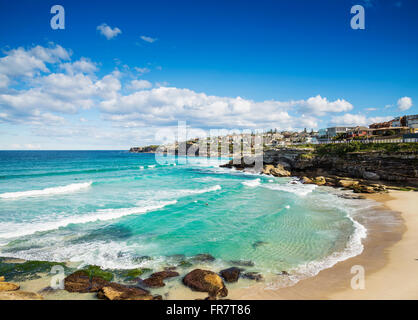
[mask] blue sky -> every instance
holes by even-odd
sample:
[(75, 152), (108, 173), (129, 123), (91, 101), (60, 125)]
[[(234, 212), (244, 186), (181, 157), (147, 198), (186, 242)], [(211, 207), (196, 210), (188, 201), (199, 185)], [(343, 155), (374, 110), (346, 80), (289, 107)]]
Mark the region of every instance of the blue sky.
[[(157, 141), (158, 132), (176, 125), (178, 120), (185, 121), (193, 128), (257, 129), (264, 128), (295, 129), (312, 128), (316, 129), (337, 124), (363, 125), (400, 115), (417, 113), (418, 93), (418, 2), (411, 0), (224, 1), (85, 1), (0, 1), (0, 149), (124, 149)], [(350, 26), (350, 9), (355, 3), (365, 7), (366, 30), (353, 30)], [(50, 26), (50, 8), (57, 3), (65, 8), (65, 30), (53, 30)]]

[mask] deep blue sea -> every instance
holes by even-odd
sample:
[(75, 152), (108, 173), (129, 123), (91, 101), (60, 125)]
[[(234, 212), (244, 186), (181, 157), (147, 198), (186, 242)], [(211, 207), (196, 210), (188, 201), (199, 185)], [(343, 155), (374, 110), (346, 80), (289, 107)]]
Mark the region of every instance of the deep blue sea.
[(301, 184), (291, 178), (277, 178), (241, 172), (218, 167), (228, 159), (211, 159), (190, 157), (180, 162), (171, 157), (171, 163), (163, 165), (157, 163), (153, 154), (133, 154), (126, 151), (0, 151), (0, 256), (37, 260), (68, 261), (99, 265), (106, 268), (161, 267), (172, 264), (181, 255), (188, 257), (207, 252), (216, 258), (215, 264), (217, 268), (228, 266), (236, 259), (254, 262), (252, 269), (269, 275), (286, 270), (301, 275), (313, 275), (323, 268), (330, 267), (338, 261), (359, 254), (362, 250), (361, 238), (365, 236), (365, 229), (351, 217), (364, 207), (362, 200), (350, 200), (339, 197), (337, 192), (329, 188)]

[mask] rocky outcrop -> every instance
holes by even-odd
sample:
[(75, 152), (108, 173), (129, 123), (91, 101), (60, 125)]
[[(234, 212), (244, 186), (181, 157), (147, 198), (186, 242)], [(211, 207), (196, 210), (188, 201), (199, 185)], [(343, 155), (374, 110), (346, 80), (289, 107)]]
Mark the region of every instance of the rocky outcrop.
[(196, 269), (186, 275), (183, 279), (183, 283), (188, 287), (195, 291), (204, 292), (208, 292), (210, 297), (227, 297), (228, 291), (223, 282), (220, 276), (213, 272), (208, 270)]
[(266, 174), (272, 175), (278, 177), (287, 177), (291, 175), (291, 174), (289, 171), (285, 170), (283, 166), (280, 164), (275, 165), (277, 166), (271, 165), (265, 165), (263, 169), (263, 173)]
[(220, 271), (220, 274), (225, 281), (228, 282), (237, 282), (239, 278), (241, 271), (241, 269), (236, 267), (230, 267), (232, 268), (225, 269)]
[(111, 282), (98, 290), (97, 296), (99, 299), (114, 300), (153, 300), (154, 298), (148, 291), (141, 288), (128, 286), (123, 285)]
[[(272, 150), (266, 150), (263, 155), (263, 167), (261, 173), (279, 176), (292, 176), (301, 177), (301, 182), (352, 189), (356, 192), (381, 192), (384, 185), (414, 188), (418, 188), (418, 152), (387, 152), (383, 151), (349, 152), (342, 154), (317, 154), (313, 148), (283, 148)], [(233, 159), (222, 167), (234, 168), (242, 170), (246, 169), (253, 170), (254, 166), (254, 158), (248, 157), (243, 157), (239, 159)], [(380, 185), (378, 187), (372, 185)]]
[(179, 276), (179, 273), (175, 271), (169, 270), (164, 270), (166, 271), (157, 272), (150, 275), (150, 277), (142, 281), (143, 284), (148, 287), (154, 288), (166, 286), (163, 280), (169, 278)]
[(96, 292), (105, 286), (109, 284), (109, 281), (105, 280), (102, 278), (94, 276), (90, 278), (88, 274), (84, 271), (78, 271), (68, 276), (64, 280), (64, 287), (66, 291), (71, 292), (87, 293), (88, 292)]

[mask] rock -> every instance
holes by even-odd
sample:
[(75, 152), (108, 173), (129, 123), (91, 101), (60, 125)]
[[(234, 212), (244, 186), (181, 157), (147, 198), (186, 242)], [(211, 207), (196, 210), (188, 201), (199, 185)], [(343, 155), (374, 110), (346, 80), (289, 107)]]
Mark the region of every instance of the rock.
[(372, 186), (360, 185), (357, 185), (353, 186), (353, 192), (356, 193), (376, 193), (376, 192)]
[(265, 165), (262, 172), (263, 174), (267, 174), (267, 175), (271, 174), (271, 170), (276, 168), (273, 166), (275, 165)]
[(241, 260), (233, 260), (229, 262), (232, 263), (230, 264), (241, 266), (250, 267), (254, 266), (254, 263), (253, 262), (248, 260), (249, 261)]
[(317, 176), (319, 177), (315, 177), (313, 180), (313, 183), (317, 185), (323, 185), (327, 182), (326, 181), (325, 177), (321, 176)]
[(301, 178), (300, 181), (302, 184), (313, 184), (314, 182), (309, 178), (305, 176)]
[(149, 291), (136, 287), (127, 286), (119, 284), (113, 282), (109, 282), (108, 285), (103, 287), (98, 291), (97, 296), (99, 299), (116, 300), (152, 300), (153, 298), (149, 293)]
[(242, 278), (246, 278), (252, 280), (256, 280), (258, 282), (263, 280), (263, 276), (256, 272), (247, 272), (241, 275)]
[(36, 293), (31, 292), (19, 291), (9, 291), (5, 292), (0, 292), (0, 300), (43, 300), (42, 296)]
[(261, 241), (257, 241), (252, 244), (253, 248), (257, 248), (257, 247), (267, 244), (267, 242)]
[(270, 169), (270, 174), (277, 177), (287, 177), (291, 175), (291, 173), (289, 171), (285, 170), (283, 166), (279, 164), (274, 168)]
[(210, 296), (215, 297), (219, 296), (226, 297), (228, 293), (228, 291), (223, 282), (220, 276), (215, 273), (211, 271), (199, 269), (195, 269), (186, 275), (183, 279), (183, 283), (190, 288), (195, 291), (204, 292), (208, 292)]
[(0, 276), (0, 282), (4, 282), (5, 281), (5, 277), (4, 276)]
[(359, 182), (355, 180), (346, 179), (342, 179), (338, 181), (338, 186), (346, 188), (348, 188), (359, 184)]
[(237, 282), (241, 272), (241, 269), (236, 267), (230, 267), (232, 268), (225, 269), (220, 271), (220, 275), (223, 277), (226, 282)]
[(12, 283), (4, 282), (0, 282), (0, 292), (11, 291), (15, 291), (19, 289), (20, 287), (19, 285)]
[(278, 274), (280, 275), (289, 276), (290, 274), (286, 271), (280, 271), (282, 272)]
[(167, 278), (179, 276), (179, 273), (174, 271), (166, 270), (164, 271), (163, 271), (151, 274), (149, 278), (142, 281), (143, 284), (148, 287), (162, 287), (166, 284), (162, 281)]
[(381, 177), (377, 174), (373, 172), (370, 172), (367, 171), (363, 172), (363, 178), (369, 180), (379, 180), (380, 178)]
[(97, 292), (103, 287), (109, 284), (110, 282), (99, 277), (92, 277), (91, 279), (85, 271), (77, 271), (64, 279), (64, 288), (69, 292), (77, 292), (81, 293), (92, 292)]
[(211, 262), (215, 260), (215, 259), (216, 258), (209, 254), (198, 254), (193, 257), (192, 260), (196, 262)]

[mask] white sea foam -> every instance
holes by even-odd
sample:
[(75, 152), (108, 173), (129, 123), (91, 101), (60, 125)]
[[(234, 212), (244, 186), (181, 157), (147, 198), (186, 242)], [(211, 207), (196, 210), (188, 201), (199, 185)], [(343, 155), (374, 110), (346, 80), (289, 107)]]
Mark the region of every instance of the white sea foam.
[(307, 195), (313, 191), (317, 187), (316, 185), (308, 184), (302, 184), (299, 183), (295, 184), (273, 184), (261, 185), (264, 187), (272, 190), (283, 191), (295, 194), (302, 197)]
[(216, 185), (211, 187), (201, 189), (191, 190), (193, 189), (179, 190), (180, 194), (186, 195), (191, 194), (201, 194), (209, 192), (217, 191), (222, 189), (220, 185)]
[(41, 232), (53, 230), (73, 224), (82, 224), (91, 222), (112, 220), (120, 218), (125, 216), (137, 214), (144, 214), (150, 211), (157, 210), (169, 205), (177, 203), (177, 200), (162, 202), (153, 205), (138, 207), (111, 209), (100, 209), (94, 212), (76, 216), (69, 216), (56, 221), (52, 221), (39, 223), (24, 223), (16, 224), (12, 223), (2, 230), (5, 232), (0, 231), (0, 238), (11, 238), (29, 235), (37, 232)]
[(13, 199), (27, 197), (47, 196), (51, 195), (60, 194), (64, 194), (78, 191), (84, 189), (89, 188), (92, 184), (91, 180), (90, 182), (69, 184), (65, 186), (53, 187), (43, 189), (39, 190), (34, 190), (15, 192), (9, 192), (0, 194), (0, 198), (5, 199)]
[(244, 185), (250, 187), (256, 187), (260, 185), (261, 183), (261, 182), (260, 178), (258, 178), (254, 180), (245, 181), (241, 183)]
[(155, 165), (148, 165), (148, 168), (155, 168), (157, 166)]

